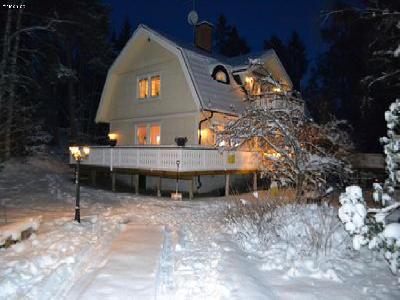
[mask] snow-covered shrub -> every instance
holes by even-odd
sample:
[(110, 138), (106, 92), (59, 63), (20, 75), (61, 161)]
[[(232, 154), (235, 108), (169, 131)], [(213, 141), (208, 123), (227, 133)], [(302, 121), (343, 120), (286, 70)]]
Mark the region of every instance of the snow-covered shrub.
[(350, 186), (346, 188), (346, 192), (341, 194), (340, 199), (341, 206), (338, 213), (340, 219), (345, 225), (345, 229), (353, 238), (353, 249), (360, 250), (361, 246), (368, 245), (369, 249), (383, 252), (385, 259), (390, 263), (390, 268), (393, 273), (397, 273), (400, 267), (400, 223), (393, 223), (386, 226), (385, 218), (390, 212), (400, 206), (399, 202), (387, 207), (378, 209), (368, 209), (363, 197), (361, 188), (357, 186)]
[(234, 238), (244, 250), (260, 252), (269, 251), (274, 248), (279, 247), (283, 248), (289, 260), (296, 257), (302, 257), (313, 258), (316, 262), (323, 256), (329, 256), (332, 249), (339, 251), (344, 247), (345, 233), (341, 228), (336, 209), (325, 205), (312, 205), (290, 204), (283, 205), (278, 202), (272, 202), (268, 199), (253, 201), (237, 201), (231, 204), (226, 215), (227, 227), (228, 231), (233, 234)]
[(242, 199), (234, 201), (230, 204), (225, 217), (228, 226), (236, 238), (243, 248), (266, 248), (273, 236), (274, 227), (273, 222), (275, 213), (278, 206), (277, 202), (271, 201), (251, 201)]
[(316, 262), (322, 257), (330, 256), (332, 249), (336, 251), (343, 248), (345, 238), (344, 233), (340, 228), (340, 224), (337, 218), (337, 214), (336, 209), (331, 207), (326, 204), (320, 205), (313, 204), (309, 205), (292, 204), (292, 205), (283, 206), (278, 212), (275, 222), (275, 232), (280, 239), (292, 247), (299, 256), (313, 258)]
[(365, 202), (363, 197), (361, 188), (357, 186), (350, 186), (346, 188), (346, 192), (341, 194), (339, 199), (341, 206), (338, 211), (339, 218), (345, 225), (345, 230), (349, 232), (353, 237), (353, 245), (354, 249), (359, 250), (361, 246), (366, 244), (368, 240), (364, 237), (368, 231), (368, 229), (365, 223), (366, 216), (367, 214)]

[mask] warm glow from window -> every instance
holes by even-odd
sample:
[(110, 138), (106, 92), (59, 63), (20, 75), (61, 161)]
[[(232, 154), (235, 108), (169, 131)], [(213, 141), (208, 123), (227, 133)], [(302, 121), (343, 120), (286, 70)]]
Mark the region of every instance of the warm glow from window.
[(252, 77), (246, 76), (245, 79), (245, 84), (251, 87), (253, 85), (254, 79)]
[(144, 79), (140, 79), (139, 82), (139, 99), (144, 99), (148, 97), (148, 79), (146, 78)]
[(141, 127), (137, 127), (137, 133), (136, 131), (137, 137), (137, 144), (142, 145), (148, 144), (147, 143), (147, 126), (139, 126)]
[(247, 76), (245, 78), (245, 88), (250, 94), (254, 96), (258, 96), (262, 94), (261, 87), (260, 83), (256, 82), (253, 77)]
[(158, 75), (156, 76), (152, 76), (151, 79), (151, 97), (159, 97), (160, 95), (160, 76)]
[(227, 77), (225, 73), (226, 72), (220, 71), (218, 71), (215, 76), (215, 79), (220, 82), (227, 83)]
[(150, 128), (150, 144), (155, 145), (159, 145), (160, 143), (160, 138), (161, 130), (159, 125), (152, 125)]
[(278, 159), (282, 156), (281, 155), (280, 153), (273, 150), (268, 150), (270, 151), (264, 152), (264, 156), (270, 159)]
[(208, 129), (205, 128), (205, 129), (198, 130), (198, 135), (200, 138), (200, 134), (202, 138), (206, 138), (208, 134)]
[(281, 88), (279, 87), (273, 87), (272, 91), (278, 93), (282, 92), (281, 91)]
[(259, 83), (255, 83), (253, 86), (252, 94), (258, 96), (262, 94), (261, 91), (261, 85)]

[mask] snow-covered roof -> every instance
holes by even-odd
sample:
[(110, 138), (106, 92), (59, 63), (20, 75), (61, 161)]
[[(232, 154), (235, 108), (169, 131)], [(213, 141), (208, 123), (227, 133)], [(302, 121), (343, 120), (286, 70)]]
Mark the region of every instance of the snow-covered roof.
[[(96, 122), (101, 122), (105, 120), (104, 113), (104, 109), (109, 106), (106, 102), (111, 101), (110, 92), (111, 88), (107, 88), (114, 79), (112, 71), (117, 69), (122, 63), (124, 54), (128, 52), (127, 49), (133, 46), (135, 38), (143, 33), (148, 34), (152, 39), (157, 41), (163, 46), (176, 54), (179, 59), (194, 98), (200, 110), (209, 110), (236, 115), (243, 111), (245, 105), (243, 100), (245, 95), (239, 86), (232, 77), (232, 72), (241, 69), (246, 69), (249, 58), (259, 58), (265, 61), (267, 70), (278, 80), (286, 84), (291, 87), (292, 85), (289, 77), (274, 50), (269, 50), (256, 54), (245, 55), (233, 58), (229, 58), (209, 53), (197, 48), (193, 45), (184, 43), (152, 29), (141, 23), (123, 50), (110, 69), (103, 92), (96, 118)], [(214, 69), (218, 65), (223, 66), (227, 71), (230, 77), (229, 84), (223, 84), (213, 79), (211, 75)]]

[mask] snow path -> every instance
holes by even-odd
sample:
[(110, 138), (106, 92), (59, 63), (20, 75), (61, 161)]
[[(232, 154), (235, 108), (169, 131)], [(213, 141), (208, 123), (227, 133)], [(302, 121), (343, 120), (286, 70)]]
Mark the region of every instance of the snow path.
[(156, 299), (157, 282), (156, 278), (161, 254), (164, 237), (164, 228), (161, 226), (156, 226), (127, 224), (123, 231), (113, 242), (109, 253), (106, 258), (105, 266), (98, 270), (89, 284), (78, 294), (76, 298), (71, 294), (66, 297), (68, 299)]

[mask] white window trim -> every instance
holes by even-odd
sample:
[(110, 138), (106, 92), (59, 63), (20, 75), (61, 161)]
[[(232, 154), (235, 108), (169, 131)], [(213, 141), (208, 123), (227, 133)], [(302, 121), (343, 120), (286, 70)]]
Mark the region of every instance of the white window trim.
[[(146, 127), (146, 137), (150, 139), (150, 129), (152, 125), (156, 125), (160, 127), (160, 144), (158, 145), (161, 145), (161, 141), (162, 137), (161, 132), (162, 134), (162, 128), (161, 121), (150, 121), (148, 122), (136, 123), (134, 126), (134, 144), (137, 145), (143, 145), (138, 143), (137, 129), (140, 127)], [(144, 145), (156, 146), (159, 144), (151, 144), (147, 143)]]
[[(161, 100), (162, 81), (162, 77), (161, 72), (155, 72), (151, 73), (141, 74), (137, 76), (136, 85), (136, 103), (144, 103), (149, 101), (160, 100)], [(159, 96), (155, 97), (151, 97), (151, 77), (153, 77), (154, 76), (159, 76), (160, 78), (160, 89)], [(145, 98), (139, 98), (139, 92), (140, 94), (139, 85), (139, 81), (143, 79), (147, 79), (148, 83), (148, 96)]]

